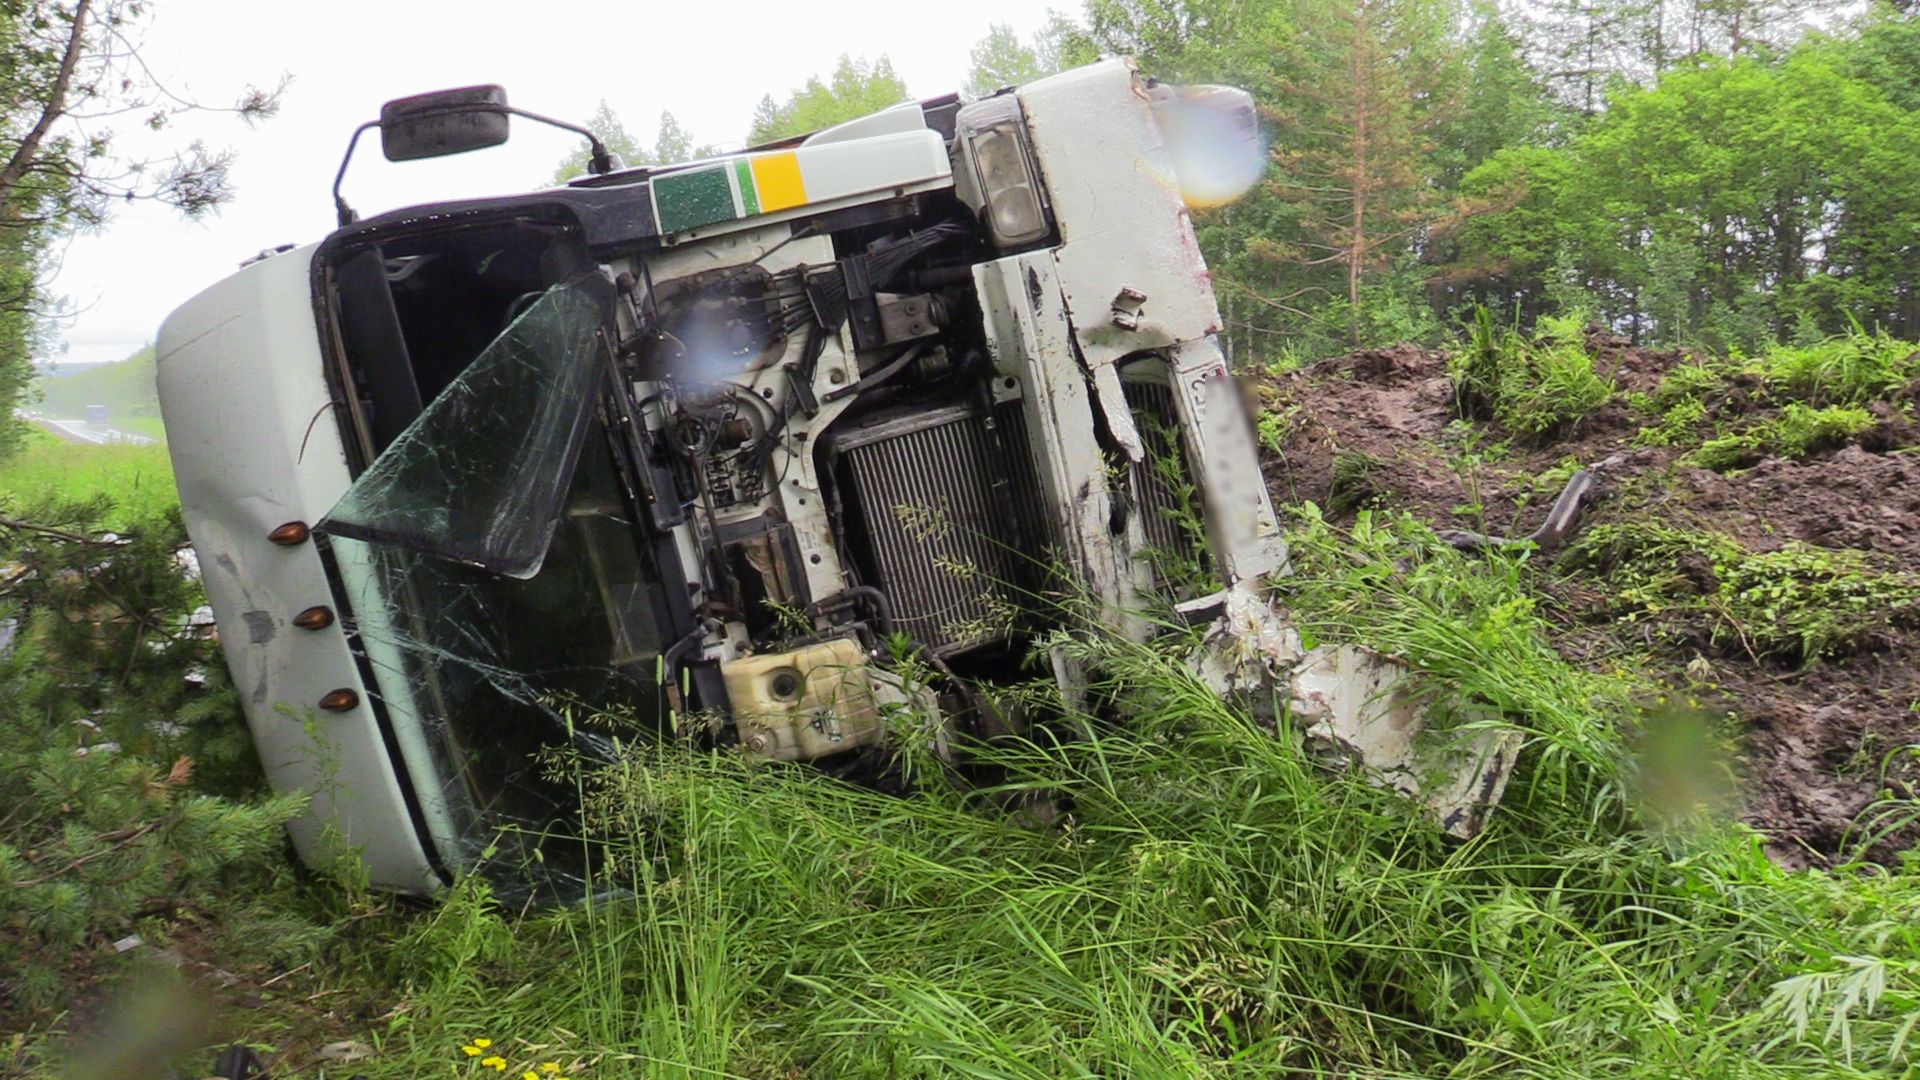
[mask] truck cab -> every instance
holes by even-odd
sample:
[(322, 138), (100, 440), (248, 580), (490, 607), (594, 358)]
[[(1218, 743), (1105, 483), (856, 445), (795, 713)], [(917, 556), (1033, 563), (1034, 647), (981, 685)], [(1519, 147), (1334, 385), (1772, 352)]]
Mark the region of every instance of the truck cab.
[(623, 739), (675, 737), (884, 785), (904, 726), (949, 757), (964, 743), (1046, 722), (1018, 688), (1046, 679), (1070, 697), (1083, 677), (1051, 642), (1063, 631), (1147, 637), (1167, 618), (1232, 621), (1280, 660), (1298, 659), (1297, 635), (1249, 620), (1287, 560), (1237, 389), (1214, 339), (1221, 321), (1188, 215), (1251, 185), (1264, 163), (1250, 98), (1234, 89), (1167, 87), (1114, 59), (969, 103), (952, 96), (904, 105), (802, 138), (682, 166), (610, 170), (553, 190), (409, 208), (346, 224), (324, 240), (258, 260), (181, 307), (158, 334), (159, 389), (184, 511), (247, 719), (273, 784), (315, 796), (293, 837), (311, 863), (354, 851), (382, 887), (426, 893), (475, 866), (541, 891), (578, 889), (588, 870), (567, 763), (613, 760)]

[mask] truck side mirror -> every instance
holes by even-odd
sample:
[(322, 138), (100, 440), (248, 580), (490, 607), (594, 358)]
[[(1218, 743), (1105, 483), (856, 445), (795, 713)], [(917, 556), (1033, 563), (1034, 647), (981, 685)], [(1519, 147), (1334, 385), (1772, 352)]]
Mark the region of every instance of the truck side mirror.
[(368, 121), (355, 129), (334, 180), (333, 193), (339, 225), (343, 227), (358, 219), (341, 194), (341, 186), (361, 135), (374, 126), (380, 127), (384, 156), (394, 162), (452, 155), (503, 144), (508, 138), (511, 114), (576, 133), (589, 141), (589, 172), (599, 177), (626, 166), (588, 128), (508, 106), (504, 87), (490, 84), (433, 92), (386, 102), (377, 121)]
[(509, 109), (504, 88), (498, 85), (482, 85), (421, 94), (389, 101), (382, 107), (379, 121), (384, 157), (394, 162), (445, 156), (503, 144), (509, 139)]

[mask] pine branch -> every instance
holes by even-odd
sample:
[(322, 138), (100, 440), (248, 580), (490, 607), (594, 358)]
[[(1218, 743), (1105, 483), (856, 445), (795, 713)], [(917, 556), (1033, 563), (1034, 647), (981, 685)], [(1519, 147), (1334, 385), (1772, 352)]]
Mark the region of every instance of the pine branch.
[(118, 830), (96, 837), (99, 841), (111, 843), (109, 847), (77, 858), (65, 865), (40, 877), (19, 881), (14, 884), (15, 888), (22, 889), (44, 884), (95, 860), (120, 851), (141, 838), (159, 829), (166, 823), (166, 819), (159, 819), (134, 828)]
[(11, 204), (13, 191), (23, 177), (25, 170), (39, 152), (47, 133), (66, 110), (67, 97), (86, 37), (86, 25), (93, 0), (79, 0), (73, 12), (72, 24), (54, 83), (37, 120), (0, 172), (0, 211)]
[(98, 537), (92, 537), (53, 527), (6, 517), (0, 517), (0, 530), (6, 530), (30, 532), (66, 542), (92, 547), (113, 548), (126, 546), (132, 543), (131, 539), (111, 534), (104, 534)]

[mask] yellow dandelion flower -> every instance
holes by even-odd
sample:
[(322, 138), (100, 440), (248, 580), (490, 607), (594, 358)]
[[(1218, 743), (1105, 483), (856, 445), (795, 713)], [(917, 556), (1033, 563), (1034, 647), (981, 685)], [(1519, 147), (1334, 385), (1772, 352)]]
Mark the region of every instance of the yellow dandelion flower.
[(492, 1040), (485, 1038), (476, 1038), (473, 1043), (476, 1046), (483, 1049), (490, 1047), (492, 1044)]
[(550, 1076), (560, 1072), (560, 1066), (554, 1062), (545, 1062), (540, 1065), (539, 1071)]
[(468, 1044), (461, 1047), (464, 1054), (469, 1057), (475, 1057), (480, 1056), (483, 1052), (483, 1048), (475, 1045)]
[(529, 1070), (524, 1072), (522, 1080), (540, 1080), (539, 1074), (533, 1071)]
[(497, 1055), (481, 1059), (480, 1064), (485, 1067), (491, 1067), (500, 1072), (505, 1072), (508, 1066), (507, 1060)]

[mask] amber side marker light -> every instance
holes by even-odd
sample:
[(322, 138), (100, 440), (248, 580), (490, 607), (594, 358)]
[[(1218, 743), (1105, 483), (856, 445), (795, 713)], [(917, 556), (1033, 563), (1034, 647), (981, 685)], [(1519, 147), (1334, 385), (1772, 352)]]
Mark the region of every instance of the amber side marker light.
[(306, 542), (310, 536), (310, 528), (303, 522), (296, 521), (286, 523), (272, 530), (267, 537), (272, 543), (284, 546), (296, 546)]
[(334, 621), (334, 614), (327, 606), (317, 605), (306, 609), (297, 614), (292, 620), (294, 626), (308, 630), (320, 630), (331, 626)]
[(319, 708), (330, 711), (347, 711), (356, 707), (359, 702), (359, 695), (354, 690), (342, 688), (331, 691), (322, 697), (318, 702)]

